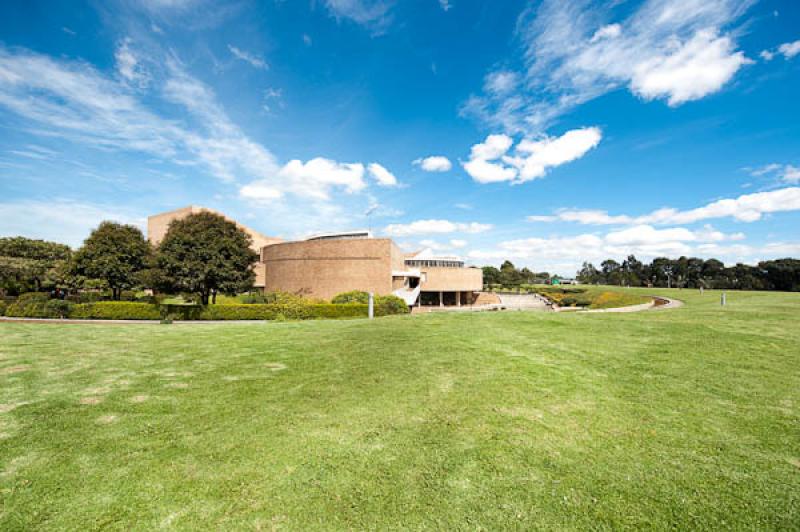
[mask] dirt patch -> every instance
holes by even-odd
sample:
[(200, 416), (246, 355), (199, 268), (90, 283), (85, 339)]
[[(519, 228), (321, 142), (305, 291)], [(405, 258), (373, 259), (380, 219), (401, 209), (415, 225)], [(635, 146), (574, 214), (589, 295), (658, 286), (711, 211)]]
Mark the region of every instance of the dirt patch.
[(799, 469), (800, 469), (800, 459), (794, 458), (789, 458), (787, 459), (788, 463), (789, 463)]
[(28, 404), (27, 402), (23, 402), (21, 403), (10, 403), (0, 404), (0, 414), (2, 414), (10, 412), (23, 405)]
[(137, 395), (130, 398), (130, 402), (135, 403), (142, 403), (148, 400), (150, 396), (146, 395), (142, 394), (143, 395)]
[(190, 386), (186, 383), (180, 382), (170, 382), (172, 383), (168, 383), (164, 386), (168, 387), (180, 389), (185, 389), (189, 387)]
[(9, 374), (13, 374), (22, 372), (30, 370), (30, 365), (19, 365), (17, 366), (13, 366), (0, 369), (0, 374), (6, 375)]
[(98, 420), (96, 420), (98, 424), (110, 424), (115, 422), (118, 418), (118, 416), (113, 414), (109, 414), (107, 415), (101, 416), (96, 419)]
[(270, 362), (272, 363), (268, 363), (264, 364), (266, 368), (267, 368), (271, 371), (275, 372), (284, 370), (288, 367), (285, 364), (276, 362)]
[(99, 397), (96, 396), (92, 397), (84, 397), (80, 399), (80, 404), (87, 405), (95, 405), (99, 404), (103, 401), (104, 397)]
[(232, 382), (240, 380), (240, 377), (236, 376), (228, 375), (224, 376), (223, 375), (222, 379), (229, 382)]

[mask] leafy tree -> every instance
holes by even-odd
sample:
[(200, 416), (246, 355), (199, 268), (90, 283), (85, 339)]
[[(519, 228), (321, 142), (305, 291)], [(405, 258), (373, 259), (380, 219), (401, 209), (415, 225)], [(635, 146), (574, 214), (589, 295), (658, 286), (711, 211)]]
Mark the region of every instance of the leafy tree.
[(75, 273), (86, 278), (104, 280), (112, 292), (112, 298), (119, 301), (122, 290), (140, 285), (140, 274), (145, 268), (151, 251), (150, 246), (139, 229), (131, 225), (125, 225), (104, 220), (90, 235), (75, 255)]
[(586, 284), (594, 284), (600, 282), (601, 274), (595, 267), (592, 263), (588, 262), (584, 262), (581, 269), (577, 273), (576, 277), (579, 282)]
[(490, 266), (485, 266), (482, 268), (483, 274), (483, 281), (485, 285), (491, 285), (500, 283), (500, 271), (496, 267)]
[(0, 291), (15, 294), (31, 291), (38, 291), (58, 285), (58, 272), (64, 263), (70, 259), (71, 249), (66, 245), (40, 240), (35, 240), (22, 237), (0, 238)]
[(208, 304), (211, 295), (215, 301), (216, 293), (234, 295), (251, 289), (256, 276), (252, 268), (259, 255), (251, 249), (252, 237), (222, 216), (207, 212), (201, 212), (170, 223), (168, 230), (157, 251), (157, 264), (166, 287), (173, 290), (198, 294), (203, 304)]
[(500, 284), (506, 287), (519, 286), (522, 282), (522, 276), (520, 272), (510, 261), (507, 260), (503, 262), (500, 268)]
[(767, 281), (772, 289), (786, 291), (800, 291), (800, 260), (796, 259), (785, 258), (777, 260), (767, 261), (759, 263), (759, 268), (765, 272)]

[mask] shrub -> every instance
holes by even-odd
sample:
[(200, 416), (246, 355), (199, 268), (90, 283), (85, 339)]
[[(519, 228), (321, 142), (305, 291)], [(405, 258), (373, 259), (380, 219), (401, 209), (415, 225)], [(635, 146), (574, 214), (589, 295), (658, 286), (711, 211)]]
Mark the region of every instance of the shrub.
[(4, 314), (10, 317), (39, 318), (63, 318), (69, 316), (73, 305), (70, 301), (51, 300), (46, 293), (33, 293), (22, 294), (17, 300), (6, 308)]
[(375, 299), (375, 309), (374, 307), (375, 316), (385, 316), (397, 314), (405, 314), (410, 312), (409, 308), (405, 301), (401, 298), (393, 295), (388, 295), (384, 296), (377, 296)]
[(131, 320), (160, 320), (159, 306), (147, 303), (112, 301), (100, 301), (102, 302), (87, 303), (75, 305), (72, 310), (71, 317), (78, 319), (108, 319)]
[[(408, 313), (410, 309), (403, 299), (393, 295), (374, 296), (374, 310), (375, 316), (383, 316)], [(339, 294), (332, 299), (332, 304), (338, 305), (347, 304), (355, 304), (368, 305), (369, 299), (369, 293), (364, 291), (352, 291)]]
[(336, 305), (328, 303), (322, 304), (257, 304), (215, 305), (206, 306), (200, 313), (197, 319), (206, 320), (279, 320), (332, 319), (366, 317), (367, 313), (367, 305), (353, 304)]
[(8, 305), (5, 301), (1, 300), (0, 301), (0, 316), (4, 316), (5, 314), (6, 309)]
[(81, 291), (81, 292), (67, 296), (67, 299), (75, 303), (87, 303), (100, 301), (109, 298), (104, 292), (98, 291)]
[(346, 304), (351, 303), (368, 304), (369, 296), (368, 292), (365, 291), (353, 290), (336, 295), (331, 301), (331, 303), (336, 304)]
[(310, 303), (308, 300), (299, 295), (287, 292), (275, 291), (273, 292), (269, 292), (248, 294), (240, 298), (241, 302), (247, 304), (295, 304)]

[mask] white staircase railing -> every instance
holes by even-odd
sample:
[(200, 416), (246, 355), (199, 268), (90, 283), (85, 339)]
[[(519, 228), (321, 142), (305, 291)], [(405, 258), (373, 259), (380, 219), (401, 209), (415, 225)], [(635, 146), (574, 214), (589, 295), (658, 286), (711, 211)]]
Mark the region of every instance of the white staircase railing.
[(393, 292), (393, 295), (397, 296), (404, 300), (408, 306), (413, 306), (416, 302), (421, 290), (421, 285), (419, 285), (412, 290), (405, 288), (398, 289)]

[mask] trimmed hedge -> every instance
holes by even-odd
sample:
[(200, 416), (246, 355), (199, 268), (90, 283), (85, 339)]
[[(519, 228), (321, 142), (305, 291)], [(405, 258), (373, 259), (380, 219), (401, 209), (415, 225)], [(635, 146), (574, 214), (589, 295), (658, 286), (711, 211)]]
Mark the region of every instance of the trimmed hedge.
[(73, 304), (67, 301), (55, 299), (50, 299), (47, 293), (30, 292), (19, 296), (19, 298), (5, 309), (4, 314), (9, 317), (36, 318), (57, 318), (68, 317), (71, 311)]
[[(408, 306), (403, 299), (393, 295), (379, 295), (374, 297), (374, 312), (376, 317), (409, 313), (410, 311)], [(337, 305), (346, 304), (359, 304), (368, 305), (369, 297), (369, 292), (355, 290), (338, 294), (332, 299), (332, 303)]]
[[(169, 309), (172, 319), (193, 320), (295, 320), (365, 318), (368, 314), (368, 305), (355, 303), (338, 304), (326, 303), (296, 303), (250, 304), (226, 304), (210, 305), (205, 307), (189, 306)], [(67, 301), (47, 299), (47, 294), (27, 294), (4, 310), (6, 315), (16, 317), (55, 318), (68, 317), (73, 319), (126, 320), (160, 320), (162, 316), (162, 308), (155, 304), (123, 301), (104, 301), (76, 304)], [(382, 296), (375, 299), (375, 316), (408, 313), (408, 308), (403, 300), (394, 296)]]
[(333, 319), (367, 317), (367, 305), (353, 304), (334, 305), (336, 304), (327, 304), (241, 304), (209, 305), (201, 311), (197, 319), (204, 320), (278, 320)]
[(99, 302), (79, 304), (73, 307), (70, 317), (76, 319), (143, 320), (159, 320), (161, 316), (157, 305), (145, 303), (113, 301), (101, 301)]

